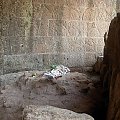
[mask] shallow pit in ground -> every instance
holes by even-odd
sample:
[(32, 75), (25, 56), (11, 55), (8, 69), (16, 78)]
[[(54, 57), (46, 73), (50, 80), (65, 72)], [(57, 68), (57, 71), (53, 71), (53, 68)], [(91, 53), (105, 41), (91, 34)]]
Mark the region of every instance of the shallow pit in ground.
[(97, 120), (101, 119), (102, 113), (102, 102), (103, 104), (102, 97), (102, 87), (101, 82), (99, 78), (99, 76), (95, 75), (85, 74), (87, 73), (72, 72), (65, 75), (56, 79), (50, 79), (43, 77), (43, 71), (23, 71), (25, 72), (13, 73), (0, 76), (1, 83), (0, 102), (0, 120), (21, 120), (22, 118), (22, 114), (23, 110), (26, 106), (33, 105), (39, 106), (44, 105), (48, 105), (66, 109), (71, 110), (78, 113), (86, 113), (91, 115)]

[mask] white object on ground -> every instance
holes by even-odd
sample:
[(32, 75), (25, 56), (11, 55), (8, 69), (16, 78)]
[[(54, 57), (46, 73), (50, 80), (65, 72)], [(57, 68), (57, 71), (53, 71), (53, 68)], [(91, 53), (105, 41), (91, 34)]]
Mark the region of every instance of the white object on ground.
[(62, 76), (70, 72), (70, 69), (69, 68), (62, 65), (58, 65), (57, 67), (49, 72), (45, 72), (44, 75), (44, 76), (53, 77), (53, 78)]

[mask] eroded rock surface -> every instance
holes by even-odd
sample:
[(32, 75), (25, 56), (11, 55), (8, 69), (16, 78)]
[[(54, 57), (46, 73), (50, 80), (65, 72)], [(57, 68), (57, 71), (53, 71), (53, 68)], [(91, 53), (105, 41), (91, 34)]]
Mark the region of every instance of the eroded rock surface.
[(92, 117), (86, 114), (80, 114), (70, 111), (71, 110), (62, 109), (50, 106), (39, 106), (41, 107), (37, 106), (27, 106), (24, 110), (24, 115), (23, 119), (26, 120), (94, 120)]
[(104, 57), (102, 69), (101, 75), (101, 79), (105, 80), (104, 81), (104, 85), (105, 101), (106, 109), (108, 106), (107, 120), (120, 120), (120, 88), (120, 13), (118, 13), (117, 16), (112, 21), (110, 25), (108, 36), (104, 50)]
[(86, 113), (95, 116), (97, 110), (99, 114), (98, 116), (102, 116), (100, 111), (102, 106), (102, 93), (100, 84), (97, 84), (100, 82), (99, 77), (93, 76), (92, 77), (87, 75), (87, 74), (82, 73), (74, 72), (69, 73), (64, 76), (57, 79), (49, 79), (42, 77), (43, 73), (43, 72), (36, 71), (33, 71), (29, 72), (25, 72), (15, 73), (3, 76), (0, 77), (1, 79), (1, 84), (0, 105), (0, 120), (21, 120), (22, 116), (22, 112), (25, 107), (31, 105), (39, 106), (44, 105), (48, 105), (66, 109), (71, 110), (75, 112), (82, 113)]

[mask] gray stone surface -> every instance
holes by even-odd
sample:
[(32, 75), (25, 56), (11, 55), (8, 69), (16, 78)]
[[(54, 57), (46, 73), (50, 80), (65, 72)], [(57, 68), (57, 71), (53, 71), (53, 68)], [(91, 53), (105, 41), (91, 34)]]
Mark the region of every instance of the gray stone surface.
[(37, 119), (42, 120), (51, 120), (49, 119), (56, 120), (94, 120), (92, 117), (86, 114), (79, 114), (66, 109), (63, 109), (51, 106), (39, 106), (41, 107), (37, 106), (34, 106), (30, 105), (32, 106), (27, 106), (24, 110), (23, 115), (24, 113), (23, 117), (24, 115), (23, 119), (26, 120), (39, 120)]
[(0, 75), (0, 83), (2, 87), (3, 87), (7, 85), (11, 85), (16, 83), (16, 82), (20, 77), (21, 76), (25, 74), (29, 75), (27, 76), (33, 76), (31, 75), (35, 73), (38, 74), (42, 74), (45, 72), (43, 71), (21, 71), (23, 72), (11, 73), (3, 75)]
[(120, 1), (118, 0), (117, 1), (116, 6), (117, 12), (120, 12)]
[(42, 70), (44, 65), (43, 64), (43, 55), (41, 54), (25, 54), (21, 55), (5, 55), (4, 58), (4, 73), (17, 72), (20, 70), (20, 71), (25, 70), (34, 70), (34, 69), (38, 70)]
[[(76, 65), (88, 68), (92, 66), (95, 63), (97, 56), (102, 55), (103, 51), (103, 45), (104, 47), (103, 38), (104, 34), (108, 29), (109, 24), (111, 19), (115, 16), (116, 12), (116, 7), (119, 11), (119, 4), (118, 0), (116, 6), (116, 0), (57, 0), (6, 0), (2, 0), (0, 3), (0, 39), (1, 37), (0, 44), (0, 54), (2, 49), (2, 55), (0, 55), (0, 67), (1, 67), (0, 72), (4, 69), (4, 73), (15, 71), (13, 70), (9, 71), (11, 66), (6, 66), (7, 61), (10, 61), (16, 65), (12, 65), (14, 69), (20, 70), (26, 67), (29, 69), (39, 69), (36, 66), (48, 67), (49, 64), (53, 64), (55, 60), (44, 60), (48, 62), (48, 63), (43, 65), (41, 62), (39, 66), (36, 61), (33, 63), (28, 60), (29, 54), (40, 54), (46, 56), (46, 54), (50, 54), (47, 56), (54, 56), (53, 54), (57, 54), (55, 56), (58, 56), (55, 61), (57, 63), (65, 64), (69, 66), (76, 66)], [(22, 56), (26, 56), (25, 67), (21, 64), (23, 60)], [(66, 57), (64, 61), (64, 55), (68, 58), (66, 63)], [(22, 60), (20, 63), (16, 61), (21, 59)], [(15, 55), (17, 59), (13, 59)], [(90, 58), (90, 61), (85, 59)], [(39, 60), (41, 57), (38, 56)], [(33, 62), (33, 57), (31, 59)], [(49, 61), (54, 61), (50, 63)], [(90, 57), (86, 55), (92, 56)], [(37, 55), (32, 55), (33, 56)]]

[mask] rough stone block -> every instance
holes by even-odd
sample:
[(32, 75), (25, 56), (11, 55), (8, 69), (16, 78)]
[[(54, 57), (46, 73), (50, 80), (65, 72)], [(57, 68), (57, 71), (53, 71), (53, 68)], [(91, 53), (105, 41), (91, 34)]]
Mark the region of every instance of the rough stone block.
[(63, 19), (64, 7), (63, 6), (59, 6), (59, 4), (57, 5), (46, 4), (42, 4), (41, 7), (40, 11), (38, 8), (37, 12), (39, 13), (36, 13), (35, 11), (35, 16), (38, 14), (39, 14), (41, 15), (37, 18), (41, 17), (43, 19), (59, 19), (57, 20), (62, 19)]
[(43, 63), (45, 68), (50, 68), (51, 65), (57, 64), (59, 64), (57, 65), (62, 64), (62, 54), (43, 54)]
[(105, 45), (104, 42), (104, 38), (97, 38), (97, 45), (95, 46), (104, 46)]
[(84, 27), (85, 27), (83, 22), (75, 21), (70, 21), (68, 24), (68, 36), (77, 36), (78, 37), (79, 36), (84, 37)]
[(66, 53), (74, 53), (74, 52), (78, 53), (81, 52), (79, 53), (83, 52), (84, 54), (84, 39), (80, 37), (67, 37), (69, 38), (65, 38), (63, 46), (64, 44), (66, 45), (62, 48), (64, 48)]
[(61, 20), (53, 20), (55, 21), (51, 20), (49, 22), (49, 36), (75, 36), (80, 37), (78, 36), (84, 37), (85, 35), (84, 31), (85, 29), (84, 30), (85, 27), (83, 22), (75, 21), (69, 21), (69, 22)]
[[(119, 7), (120, 1), (118, 0), (117, 1), (115, 5), (117, 10), (117, 13), (120, 12), (120, 5)], [(117, 4), (117, 5), (116, 6), (116, 4)]]
[(44, 0), (34, 0), (33, 3), (34, 4), (43, 4), (44, 2)]
[(3, 59), (3, 55), (1, 53), (0, 58), (0, 75), (4, 74), (3, 73), (3, 61), (4, 63)]
[(48, 35), (51, 36), (66, 36), (67, 35), (68, 25), (67, 27), (67, 22), (63, 20), (49, 20), (49, 30)]
[(49, 20), (49, 25), (48, 32), (48, 36), (54, 36), (55, 23), (54, 20)]
[(95, 22), (90, 22), (92, 23), (87, 23), (87, 37), (100, 37), (100, 33), (98, 29), (98, 27), (97, 27)]
[(8, 3), (3, 3), (2, 6), (2, 16), (6, 16), (4, 17), (9, 18), (9, 10), (7, 6), (10, 6), (6, 4)]
[(41, 17), (44, 19), (52, 19), (53, 17), (54, 10), (54, 6), (52, 5), (42, 4), (41, 7)]
[(1, 22), (1, 30), (2, 34), (0, 35), (4, 36), (8, 36), (9, 34), (9, 18), (3, 17), (3, 18)]
[(48, 30), (48, 20), (37, 20), (33, 22), (33, 30), (34, 36), (47, 36)]
[(82, 16), (84, 12), (84, 9), (86, 8), (79, 6), (81, 7), (69, 6), (64, 6), (63, 9), (63, 14), (62, 19), (69, 20), (82, 20)]
[[(43, 19), (56, 19), (60, 20), (63, 19), (64, 9), (64, 7), (63, 6), (59, 6), (59, 4), (57, 5), (46, 4), (42, 4), (41, 7), (40, 11), (37, 12), (42, 14), (41, 15), (40, 17)], [(36, 15), (35, 14), (35, 16), (36, 16)]]
[(104, 46), (97, 46), (97, 53), (102, 54), (103, 56)]
[(45, 5), (46, 4), (55, 5), (63, 6), (65, 1), (63, 0), (44, 0)]
[(84, 63), (85, 61), (85, 66), (89, 67), (94, 65), (94, 64), (96, 61), (96, 57), (95, 53), (86, 53), (85, 56)]
[(8, 36), (9, 32), (8, 26), (3, 26), (1, 31), (3, 32), (1, 32), (2, 36)]
[(25, 27), (23, 19), (19, 18), (15, 19), (17, 18), (14, 18), (10, 19), (9, 23), (8, 36), (25, 36)]
[(69, 21), (69, 22), (61, 20), (53, 20), (55, 21), (51, 20), (49, 22), (49, 36), (75, 36), (80, 37), (78, 36), (84, 37), (85, 35), (85, 31), (84, 33), (85, 27), (85, 26), (83, 22), (75, 21)]
[(56, 0), (44, 0), (44, 3), (47, 4), (52, 4), (52, 5), (56, 4)]
[(84, 65), (84, 54), (79, 52), (80, 53), (73, 52), (71, 53), (62, 55), (64, 56), (63, 59), (64, 57), (63, 62), (63, 64), (69, 67), (83, 67)]
[(37, 54), (30, 54), (28, 55), (23, 54), (19, 55), (5, 55), (4, 58), (4, 73), (16, 72), (24, 70), (42, 70), (43, 68), (43, 55)]
[(58, 108), (50, 106), (40, 106), (42, 107), (34, 106), (28, 106), (24, 109), (23, 114), (24, 117), (22, 118), (25, 120), (38, 120), (36, 119), (45, 120), (51, 120), (49, 119), (56, 120), (94, 120), (92, 117), (86, 114), (80, 114), (73, 112), (69, 110)]
[(85, 41), (85, 51), (88, 52), (96, 52), (97, 40), (97, 38), (86, 38)]
[(96, 27), (99, 32), (99, 37), (104, 37), (105, 32), (107, 32), (109, 28), (110, 23), (108, 22), (96, 22)]
[(52, 37), (37, 37), (35, 38), (34, 39), (33, 52), (36, 53), (54, 53), (56, 50), (56, 41), (54, 41)]
[(66, 46), (65, 38), (60, 36), (56, 36), (55, 38), (54, 36), (54, 41), (56, 46), (56, 50), (55, 48), (57, 54), (60, 54), (65, 52)]
[(33, 0), (33, 16), (32, 16), (34, 20), (40, 19), (38, 20), (40, 20), (42, 16), (41, 4), (37, 1), (39, 0), (35, 0), (34, 2)]
[(27, 0), (20, 0), (22, 1), (15, 2), (13, 6), (14, 8), (15, 6), (15, 16), (18, 17), (28, 17), (32, 16), (32, 9), (33, 11), (32, 6), (32, 1), (30, 0), (25, 1)]
[(96, 18), (97, 21), (105, 21), (107, 18), (107, 14), (105, 9), (103, 8), (104, 9), (100, 9), (97, 11)]
[(65, 5), (70, 6), (74, 7), (72, 6), (76, 7), (79, 7), (79, 4), (81, 6), (85, 6), (86, 4), (86, 0), (65, 0)]
[(3, 42), (4, 46), (3, 44), (4, 48), (4, 53), (5, 55), (16, 54), (21, 54), (27, 52), (26, 45), (25, 37), (2, 37)]
[(3, 44), (4, 54), (6, 55), (7, 54), (11, 54), (11, 52), (10, 41), (8, 37), (2, 37)]
[[(54, 6), (53, 16), (52, 14), (53, 19), (62, 20), (64, 19), (64, 15), (65, 9), (64, 11), (64, 6)], [(58, 3), (58, 5), (59, 5), (59, 4)]]
[(95, 21), (96, 13), (97, 9), (94, 7), (95, 8), (91, 7), (90, 8), (86, 8), (85, 12), (83, 14), (82, 20), (87, 21)]

